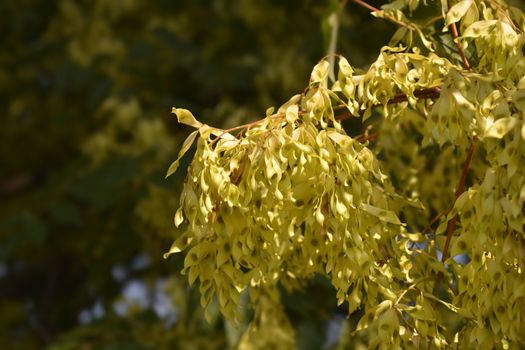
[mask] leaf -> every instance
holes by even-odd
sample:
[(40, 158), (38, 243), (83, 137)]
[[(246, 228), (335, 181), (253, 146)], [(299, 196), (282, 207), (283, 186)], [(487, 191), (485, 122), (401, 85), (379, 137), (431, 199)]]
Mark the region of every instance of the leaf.
[(524, 112), (525, 110), (525, 89), (525, 79), (522, 78), (518, 84), (519, 85), (523, 84), (524, 86), (523, 90), (518, 90), (513, 94), (512, 99), (513, 103), (519, 111)]
[(177, 169), (179, 165), (180, 160), (189, 149), (195, 140), (198, 134), (198, 130), (196, 130), (191, 133), (185, 140), (181, 149), (179, 152), (178, 157), (170, 166), (167, 172), (166, 177), (166, 178), (173, 174)]
[(324, 223), (325, 217), (321, 210), (321, 206), (319, 206), (316, 211), (315, 216), (316, 220), (318, 223), (318, 224), (322, 226)]
[(494, 26), (498, 23), (498, 20), (486, 20), (482, 21), (479, 21), (475, 22), (468, 27), (463, 34), (462, 37), (476, 37), (485, 36), (489, 34), (489, 32), (492, 28)]
[(433, 300), (440, 303), (446, 307), (450, 310), (466, 318), (472, 318), (473, 316), (471, 312), (465, 308), (461, 308), (454, 305), (450, 303), (444, 301), (430, 293), (424, 293), (425, 297)]
[(470, 198), (470, 196), (469, 191), (465, 191), (457, 198), (452, 209), (448, 215), (447, 216), (447, 221), (451, 220), (458, 212), (462, 210), (465, 205)]
[(328, 72), (330, 64), (325, 60), (323, 60), (317, 64), (313, 69), (311, 74), (310, 83), (321, 83), (326, 82), (328, 76)]
[(519, 121), (514, 117), (507, 117), (505, 118), (501, 118), (494, 122), (491, 126), (486, 129), (485, 133), (485, 137), (491, 137), (500, 139), (506, 135)]
[(184, 218), (182, 212), (182, 207), (176, 211), (176, 213), (174, 219), (174, 223), (176, 227), (179, 227), (182, 222), (183, 222)]
[(172, 108), (172, 113), (176, 114), (179, 123), (185, 124), (194, 127), (194, 128), (198, 128), (202, 126), (202, 123), (196, 120), (196, 119), (190, 111), (186, 109), (178, 108)]
[(397, 216), (394, 212), (366, 204), (361, 204), (362, 209), (369, 213), (369, 214), (373, 215), (377, 217), (382, 221), (400, 225), (401, 223)]
[(409, 31), (410, 30), (406, 27), (402, 27), (398, 28), (390, 40), (389, 45), (390, 46), (395, 46), (406, 36)]
[[(231, 134), (220, 129), (217, 129), (205, 124), (202, 124), (199, 128), (198, 130), (200, 135), (203, 139), (207, 139), (212, 135), (216, 136), (224, 140), (230, 141), (234, 142), (229, 144), (232, 145), (236, 145), (238, 144), (238, 140)], [(221, 145), (224, 146), (224, 144)]]
[(332, 130), (331, 130), (327, 132), (327, 136), (333, 141), (344, 149), (346, 150), (351, 146), (353, 142), (352, 138), (348, 136)]
[(286, 119), (288, 123), (292, 124), (298, 119), (299, 113), (299, 106), (297, 105), (290, 105), (286, 110)]
[(434, 313), (434, 309), (427, 300), (422, 300), (423, 305), (417, 305), (412, 309), (409, 311), (409, 315), (415, 319), (425, 321), (435, 321), (436, 317)]
[(216, 256), (217, 261), (216, 263), (218, 268), (220, 267), (228, 261), (229, 261), (231, 254), (230, 250), (226, 249), (225, 249), (224, 245), (220, 247), (219, 247), (217, 251), (217, 258)]
[(473, 1), (471, 0), (462, 0), (451, 7), (447, 14), (446, 19), (445, 25), (447, 28), (450, 24), (458, 22), (462, 17), (464, 17), (468, 10), (472, 5)]
[(282, 113), (284, 112), (291, 106), (299, 103), (302, 97), (302, 95), (301, 94), (297, 94), (293, 96), (278, 109), (277, 113)]
[(479, 11), (477, 6), (475, 2), (473, 2), (462, 19), (461, 22), (461, 26), (460, 28), (461, 32), (464, 32), (466, 28), (472, 24), (473, 23), (479, 20)]
[(189, 285), (192, 286), (199, 276), (199, 273), (200, 271), (198, 266), (193, 266), (189, 268), (188, 279)]
[(164, 259), (168, 259), (169, 255), (181, 252), (187, 248), (192, 241), (194, 239), (187, 233), (185, 233), (182, 235), (174, 241), (170, 248), (168, 252), (163, 255)]
[(349, 77), (351, 77), (354, 71), (350, 64), (349, 63), (344, 57), (340, 57), (338, 62), (339, 72), (343, 75)]
[(423, 44), (429, 51), (433, 52), (435, 51), (431, 40), (427, 39), (427, 37), (420, 29), (416, 27), (416, 31), (419, 37)]

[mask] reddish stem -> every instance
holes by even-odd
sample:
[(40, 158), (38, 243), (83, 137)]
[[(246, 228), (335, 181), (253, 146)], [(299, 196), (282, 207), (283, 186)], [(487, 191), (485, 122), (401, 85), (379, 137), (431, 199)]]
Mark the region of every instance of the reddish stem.
[[(476, 146), (476, 138), (472, 142), (468, 152), (466, 160), (464, 164), (460, 180), (456, 189), (454, 203), (464, 191), (464, 187), (472, 159), (473, 154)], [(457, 220), (457, 216), (455, 216), (447, 223), (447, 235), (445, 243), (443, 248), (443, 252), (441, 260), (443, 263), (448, 257), (448, 252), (451, 239), (454, 230), (456, 225)]]
[(372, 11), (373, 12), (377, 12), (381, 10), (361, 0), (351, 0), (355, 3), (359, 5)]
[(463, 49), (458, 39), (459, 36), (457, 28), (456, 23), (452, 23), (450, 26), (450, 30), (451, 30), (455, 45), (460, 56), (464, 67), (468, 70), (471, 70), (471, 67), (466, 57)]
[[(439, 98), (441, 90), (440, 87), (433, 87), (414, 91), (414, 97), (420, 99), (432, 99)], [(391, 100), (389, 100), (387, 104), (394, 104), (408, 101), (408, 96), (404, 94), (394, 96)], [(335, 119), (339, 121), (347, 119), (353, 116), (348, 110), (344, 112), (335, 116)]]
[[(464, 190), (464, 187), (476, 145), (476, 139), (474, 139), (471, 144), (465, 161), (459, 183), (456, 188), (455, 195), (454, 203), (455, 203)], [(454, 216), (447, 224), (447, 235), (445, 243), (442, 252), (441, 262), (444, 263), (448, 257), (448, 253), (452, 236), (457, 222), (457, 216)], [(435, 295), (438, 293), (440, 284), (443, 277), (443, 273), (439, 272), (436, 277), (433, 293)]]
[[(373, 12), (377, 12), (381, 11), (381, 10), (369, 4), (362, 0), (351, 0), (355, 3)], [(414, 29), (411, 27), (406, 23), (400, 21), (390, 16), (386, 16), (385, 18), (396, 24), (400, 26), (405, 27), (412, 31)]]
[(357, 137), (356, 140), (359, 142), (373, 141), (377, 139), (379, 136), (379, 132), (375, 132), (370, 134), (366, 133), (363, 135)]
[[(440, 95), (441, 90), (440, 87), (430, 87), (432, 88), (427, 88), (414, 91), (414, 97), (419, 99), (434, 98), (438, 98)], [(388, 103), (389, 104), (393, 104), (407, 101), (408, 100), (408, 96), (403, 94), (400, 94), (391, 99)]]

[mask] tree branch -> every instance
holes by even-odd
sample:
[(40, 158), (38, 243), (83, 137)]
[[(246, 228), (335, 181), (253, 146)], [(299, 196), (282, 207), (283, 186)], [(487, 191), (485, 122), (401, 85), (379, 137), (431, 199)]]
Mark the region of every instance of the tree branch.
[[(245, 130), (257, 125), (268, 119), (273, 119), (284, 118), (287, 114), (280, 112), (252, 122), (227, 129), (214, 128), (221, 132), (213, 142), (214, 143), (227, 133), (234, 131), (241, 130), (241, 134)], [(440, 97), (441, 87), (432, 87), (414, 91), (414, 97), (420, 99), (426, 99), (428, 98), (432, 99)], [(394, 104), (408, 101), (408, 96), (404, 94), (400, 94), (393, 97), (387, 104)], [(353, 117), (353, 115), (347, 110), (342, 113), (335, 116), (335, 120), (341, 121)], [(378, 133), (373, 134), (367, 135), (363, 141), (378, 139)], [(343, 104), (342, 106), (337, 106), (333, 109), (344, 108)], [(305, 112), (299, 111), (299, 115)]]

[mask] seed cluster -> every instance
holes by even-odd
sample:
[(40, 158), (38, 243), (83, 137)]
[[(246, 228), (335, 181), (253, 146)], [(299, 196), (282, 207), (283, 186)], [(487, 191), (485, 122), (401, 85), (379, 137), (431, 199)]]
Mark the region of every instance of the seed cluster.
[[(364, 313), (357, 332), (370, 331), (369, 348), (416, 348), (431, 343), (435, 346), (518, 348), (525, 345), (523, 331), (525, 315), (525, 171), (525, 61), (521, 49), (525, 40), (523, 15), (510, 17), (487, 1), (460, 0), (445, 15), (446, 24), (459, 23), (463, 33), (462, 42), (475, 47), (478, 57), (470, 71), (431, 51), (437, 45), (426, 37), (423, 48), (385, 47), (366, 73), (357, 76), (345, 58), (339, 56), (337, 79), (329, 83), (329, 63), (323, 59), (313, 70), (308, 88), (262, 120), (226, 131), (200, 123), (186, 109), (173, 109), (179, 121), (197, 128), (186, 140), (168, 175), (176, 170), (179, 160), (197, 139), (197, 150), (190, 165), (175, 217), (175, 225), (185, 227), (167, 254), (185, 251), (184, 270), (191, 284), (198, 280), (202, 305), (208, 308), (215, 296), (222, 314), (232, 320), (238, 319), (241, 295), (246, 289), (255, 312), (254, 323), (270, 335), (282, 323), (293, 333), (288, 322), (270, 322), (269, 314), (287, 319), (279, 305), (278, 288), (297, 289), (316, 274), (324, 275), (337, 291), (338, 304), (347, 303), (350, 314), (360, 307)], [(374, 143), (347, 135), (340, 122), (349, 115), (364, 120), (380, 114), (378, 142)], [(461, 194), (453, 192), (463, 173), (469, 185)], [(446, 326), (441, 321), (447, 312), (455, 314), (455, 324)], [(252, 326), (242, 339), (253, 339), (257, 326)], [(413, 31), (403, 28), (402, 35), (412, 40)], [(393, 9), (380, 15), (392, 17)], [(291, 338), (282, 338), (287, 345)]]

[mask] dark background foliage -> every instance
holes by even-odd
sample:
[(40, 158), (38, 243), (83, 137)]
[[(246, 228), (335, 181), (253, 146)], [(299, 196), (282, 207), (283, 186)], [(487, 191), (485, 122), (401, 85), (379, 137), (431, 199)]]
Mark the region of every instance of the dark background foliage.
[[(203, 320), (196, 293), (179, 274), (183, 257), (161, 259), (177, 232), (171, 223), (184, 173), (183, 169), (167, 180), (163, 176), (188, 131), (169, 114), (172, 106), (190, 109), (205, 123), (227, 127), (262, 117), (269, 106), (278, 106), (306, 86), (312, 66), (326, 54), (328, 39), (327, 16), (337, 7), (338, 1), (217, 0), (213, 1), (125, 0), (69, 1), (22, 0), (0, 2), (2, 46), (0, 53), (0, 163), (0, 349), (101, 349), (224, 348), (235, 343), (236, 331), (218, 317), (210, 324)], [(326, 342), (327, 326), (338, 317), (331, 288), (320, 279), (308, 285), (305, 292), (282, 296), (302, 349), (321, 348)], [(365, 68), (396, 29), (394, 25), (372, 17), (363, 9), (349, 3), (341, 18), (338, 49), (354, 66)]]

